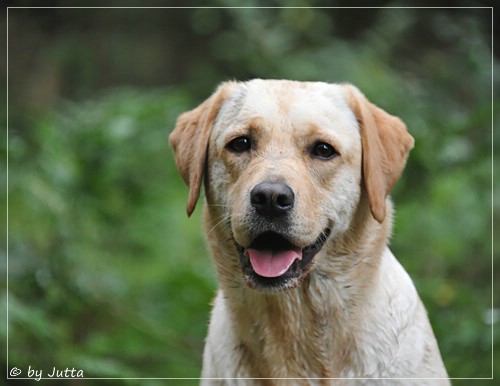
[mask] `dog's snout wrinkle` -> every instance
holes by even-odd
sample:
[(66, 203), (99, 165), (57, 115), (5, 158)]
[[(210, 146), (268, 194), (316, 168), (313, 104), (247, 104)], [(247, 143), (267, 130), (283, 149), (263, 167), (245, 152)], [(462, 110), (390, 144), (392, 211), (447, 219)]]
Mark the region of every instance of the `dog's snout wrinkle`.
[(272, 219), (285, 215), (293, 208), (295, 200), (295, 195), (292, 189), (284, 183), (266, 181), (258, 184), (250, 191), (250, 201), (252, 206), (259, 215)]

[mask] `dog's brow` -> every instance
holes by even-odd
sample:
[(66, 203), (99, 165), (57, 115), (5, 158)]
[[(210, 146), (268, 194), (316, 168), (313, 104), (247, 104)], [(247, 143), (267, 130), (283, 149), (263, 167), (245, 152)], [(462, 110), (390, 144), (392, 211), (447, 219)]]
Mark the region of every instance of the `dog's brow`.
[(310, 135), (317, 136), (324, 136), (325, 134), (325, 129), (320, 126), (320, 125), (313, 123), (309, 123), (305, 129), (307, 130)]
[(264, 125), (265, 120), (263, 117), (259, 116), (255, 116), (250, 119), (248, 123), (248, 128), (251, 130), (259, 131)]

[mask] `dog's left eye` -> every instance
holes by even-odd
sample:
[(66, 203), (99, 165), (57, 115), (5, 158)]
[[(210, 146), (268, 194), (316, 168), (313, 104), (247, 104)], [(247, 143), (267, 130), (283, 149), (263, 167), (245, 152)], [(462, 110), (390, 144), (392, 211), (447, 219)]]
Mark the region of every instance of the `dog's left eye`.
[(312, 147), (310, 151), (310, 154), (318, 158), (323, 160), (327, 160), (331, 159), (337, 155), (339, 155), (338, 154), (334, 147), (324, 142), (316, 142)]
[(227, 144), (226, 147), (228, 150), (236, 153), (240, 153), (245, 152), (251, 149), (251, 142), (250, 138), (245, 136), (241, 136), (234, 139)]

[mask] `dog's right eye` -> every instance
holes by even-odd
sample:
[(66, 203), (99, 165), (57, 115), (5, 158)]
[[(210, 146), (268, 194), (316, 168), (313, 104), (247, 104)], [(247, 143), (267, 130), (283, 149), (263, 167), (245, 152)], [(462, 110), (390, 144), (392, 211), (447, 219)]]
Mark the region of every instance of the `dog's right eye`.
[(245, 136), (241, 136), (234, 139), (229, 142), (226, 146), (227, 149), (232, 152), (237, 153), (242, 153), (250, 150), (251, 148), (251, 141), (249, 137)]

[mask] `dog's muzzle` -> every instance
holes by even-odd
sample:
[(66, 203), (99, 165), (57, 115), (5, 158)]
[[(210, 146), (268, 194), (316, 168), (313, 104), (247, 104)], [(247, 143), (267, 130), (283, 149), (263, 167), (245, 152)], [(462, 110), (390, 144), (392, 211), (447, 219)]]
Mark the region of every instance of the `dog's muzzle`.
[(249, 232), (252, 240), (249, 245), (243, 246), (235, 242), (246, 281), (250, 287), (264, 290), (273, 291), (294, 287), (309, 273), (315, 255), (320, 251), (330, 234), (330, 228), (325, 228), (311, 245), (304, 247), (297, 246), (288, 232), (291, 219), (290, 215), (295, 205), (295, 195), (291, 187), (284, 183), (275, 181), (264, 181), (254, 186), (250, 193), (250, 203), (253, 211), (252, 220), (249, 225)]

